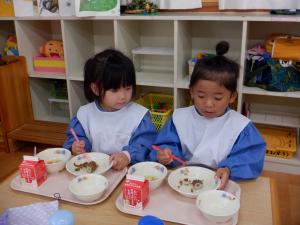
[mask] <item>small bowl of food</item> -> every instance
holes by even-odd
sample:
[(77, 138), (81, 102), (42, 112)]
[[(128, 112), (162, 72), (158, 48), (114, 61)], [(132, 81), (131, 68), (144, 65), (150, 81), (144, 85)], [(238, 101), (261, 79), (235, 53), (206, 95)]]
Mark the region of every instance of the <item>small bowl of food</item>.
[(240, 206), (240, 199), (228, 192), (220, 190), (209, 190), (199, 194), (197, 197), (196, 202), (197, 207), (208, 220), (219, 223), (228, 221), (237, 213), (238, 213)]
[(97, 174), (87, 174), (79, 176), (76, 177), (70, 182), (69, 187), (69, 191), (79, 200), (85, 202), (93, 202), (101, 198), (107, 189), (109, 184), (108, 185), (108, 181), (104, 176)]
[(160, 186), (167, 175), (168, 172), (166, 167), (163, 165), (159, 163), (155, 162), (141, 162), (132, 166), (128, 169), (128, 173), (129, 175), (138, 176), (142, 176), (149, 181), (149, 190), (153, 190), (159, 187)]
[(76, 176), (87, 174), (102, 174), (109, 170), (110, 169), (112, 165), (109, 161), (109, 155), (105, 154), (106, 153), (95, 152), (91, 152), (89, 153), (85, 153), (75, 156), (68, 161), (66, 165), (66, 168), (68, 172)]
[(168, 178), (168, 182), (171, 188), (180, 194), (190, 198), (196, 198), (198, 195), (200, 193), (207, 190), (214, 190), (218, 188), (220, 184), (220, 179), (215, 179), (215, 172), (209, 169), (203, 167), (191, 166), (182, 167), (175, 170), (171, 172)]
[(40, 152), (35, 156), (39, 158), (39, 159), (44, 160), (47, 172), (50, 173), (55, 173), (63, 170), (64, 169), (67, 162), (71, 157), (71, 153), (68, 149), (60, 148), (49, 148)]

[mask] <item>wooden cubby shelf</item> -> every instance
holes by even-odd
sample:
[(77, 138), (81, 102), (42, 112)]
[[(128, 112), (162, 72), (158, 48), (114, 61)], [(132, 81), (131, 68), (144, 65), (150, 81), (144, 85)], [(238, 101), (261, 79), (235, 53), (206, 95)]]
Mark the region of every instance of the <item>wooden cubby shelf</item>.
[[(135, 16), (131, 15), (121, 16), (93, 17), (82, 18), (70, 17), (48, 17), (0, 18), (0, 47), (4, 42), (7, 35), (16, 32), (20, 54), (26, 56), (28, 69), (33, 109), (35, 119), (56, 122), (68, 122), (72, 116), (76, 114), (79, 107), (87, 103), (83, 91), (83, 66), (87, 59), (97, 53), (107, 48), (115, 48), (121, 51), (132, 59), (136, 67), (137, 83), (137, 97), (150, 92), (161, 92), (173, 95), (175, 108), (187, 106), (191, 103), (188, 88), (189, 82), (189, 73), (188, 60), (200, 52), (215, 53), (215, 45), (222, 40), (229, 41), (230, 49), (227, 56), (240, 64), (240, 78), (238, 88), (237, 110), (241, 112), (244, 104), (249, 106), (249, 117), (256, 123), (296, 128), (300, 129), (300, 92), (270, 92), (257, 88), (244, 86), (245, 56), (246, 50), (258, 43), (264, 43), (267, 37), (273, 33), (285, 33), (300, 35), (300, 16), (272, 16), (263, 12), (257, 13), (230, 13), (226, 12), (202, 13), (178, 13), (161, 13), (156, 16)], [(38, 54), (39, 46), (51, 39), (63, 39), (65, 56), (66, 74), (39, 74), (33, 72), (32, 57)], [(285, 159), (266, 157), (265, 168), (277, 171), (300, 174), (300, 155), (299, 150), (292, 159)], [(51, 81), (55, 79), (65, 81), (67, 85), (68, 100), (56, 101), (49, 94), (51, 86)]]

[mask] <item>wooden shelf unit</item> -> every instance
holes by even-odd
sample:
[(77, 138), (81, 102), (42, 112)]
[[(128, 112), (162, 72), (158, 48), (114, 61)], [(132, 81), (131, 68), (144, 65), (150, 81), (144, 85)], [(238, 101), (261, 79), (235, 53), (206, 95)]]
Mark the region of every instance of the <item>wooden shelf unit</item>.
[(4, 148), (8, 152), (9, 150), (8, 133), (12, 131), (26, 122), (32, 120), (33, 116), (31, 103), (28, 85), (28, 75), (26, 69), (26, 62), (25, 57), (16, 57), (17, 61), (15, 61), (6, 65), (0, 65), (0, 94), (1, 98), (0, 103), (0, 115), (1, 119), (0, 123), (1, 135), (1, 142), (0, 147)]
[[(29, 75), (33, 109), (35, 119), (57, 122), (67, 122), (77, 111), (80, 106), (87, 103), (83, 91), (83, 67), (86, 60), (97, 52), (107, 48), (117, 48), (133, 59), (136, 66), (138, 90), (137, 95), (153, 91), (173, 94), (175, 108), (187, 106), (190, 102), (188, 87), (189, 82), (188, 69), (188, 60), (194, 55), (199, 52), (215, 53), (215, 45), (222, 40), (230, 42), (230, 50), (227, 56), (239, 63), (241, 75), (239, 80), (237, 109), (241, 112), (244, 103), (252, 105), (261, 104), (272, 107), (272, 115), (260, 108), (256, 112), (253, 107), (252, 117), (253, 122), (300, 128), (300, 92), (290, 92), (286, 93), (270, 92), (257, 88), (244, 87), (245, 53), (247, 49), (259, 42), (263, 43), (271, 33), (291, 33), (300, 36), (300, 16), (273, 16), (264, 12), (240, 13), (217, 12), (211, 13), (192, 13), (176, 12), (174, 13), (161, 13), (157, 16), (136, 16), (132, 15), (82, 18), (70, 17), (37, 17), (15, 18), (0, 18), (0, 45), (7, 33), (16, 30), (20, 54), (26, 56)], [(64, 43), (66, 70), (66, 76), (33, 73), (32, 57), (38, 54), (38, 47), (49, 39), (62, 39)], [(64, 80), (67, 84), (68, 96), (67, 109), (59, 115), (49, 115), (49, 82), (54, 79)], [(300, 151), (290, 160), (266, 157), (265, 168), (284, 172), (300, 174)], [(205, 2), (216, 4), (214, 0)]]

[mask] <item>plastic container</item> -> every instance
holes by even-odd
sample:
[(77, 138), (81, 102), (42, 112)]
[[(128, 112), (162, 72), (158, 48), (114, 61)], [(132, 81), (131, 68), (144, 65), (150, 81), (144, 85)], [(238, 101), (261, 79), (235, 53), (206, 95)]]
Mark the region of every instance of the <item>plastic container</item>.
[(139, 222), (138, 220), (138, 225), (164, 225), (164, 222), (160, 219), (154, 216), (147, 215), (145, 216), (140, 218)]
[(50, 96), (51, 98), (62, 99), (68, 99), (67, 86), (66, 81), (56, 80), (54, 81), (53, 81), (51, 85)]
[(256, 125), (256, 126), (260, 132), (266, 142), (267, 146), (267, 148), (266, 155), (274, 157), (285, 158), (289, 159), (293, 156), (296, 151), (297, 147), (297, 130), (292, 128), (275, 127), (260, 125)]
[(73, 213), (67, 210), (59, 210), (57, 211), (49, 217), (49, 225), (74, 225), (75, 223), (75, 221)]
[(173, 98), (171, 95), (154, 93), (149, 93), (140, 98), (136, 100), (137, 103), (142, 105), (150, 110), (150, 114), (152, 119), (152, 121), (157, 130), (160, 130), (166, 122), (171, 114), (173, 110)]
[(191, 58), (193, 59), (188, 60), (189, 70), (189, 76), (191, 76), (193, 72), (195, 66), (197, 62), (197, 59), (195, 58)]

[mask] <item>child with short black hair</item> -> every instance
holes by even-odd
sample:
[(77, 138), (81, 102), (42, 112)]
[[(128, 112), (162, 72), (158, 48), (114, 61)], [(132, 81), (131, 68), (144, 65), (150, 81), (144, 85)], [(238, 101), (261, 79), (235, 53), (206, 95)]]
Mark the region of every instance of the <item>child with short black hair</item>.
[(230, 178), (234, 180), (256, 178), (261, 172), (263, 167), (266, 145), (260, 134), (253, 124), (248, 118), (229, 108), (229, 104), (234, 102), (237, 97), (237, 83), (239, 72), (239, 65), (233, 61), (223, 56), (229, 50), (229, 43), (222, 41), (216, 47), (217, 56), (204, 58), (197, 62), (191, 77), (189, 88), (194, 105), (189, 107), (176, 109), (171, 117), (160, 132), (155, 142), (163, 151), (156, 152), (153, 149), (150, 154), (151, 160), (157, 160), (166, 165), (177, 166), (178, 162), (172, 160), (170, 153), (174, 154), (184, 160), (189, 164), (204, 164), (216, 169), (216, 176), (221, 179), (221, 184), (220, 189), (223, 189)]
[[(76, 155), (85, 152), (102, 152), (111, 155), (110, 159), (113, 163), (113, 168), (119, 170), (124, 168), (130, 163), (134, 163), (144, 161), (147, 157), (157, 133), (150, 116), (148, 109), (131, 101), (136, 89), (136, 82), (134, 65), (130, 59), (119, 51), (112, 49), (108, 49), (87, 60), (84, 69), (84, 91), (86, 98), (90, 103), (80, 107), (77, 113), (72, 119), (69, 125), (67, 133), (67, 139), (64, 144), (65, 148), (72, 150), (72, 153)], [(70, 130), (73, 127), (80, 141), (75, 141)]]

